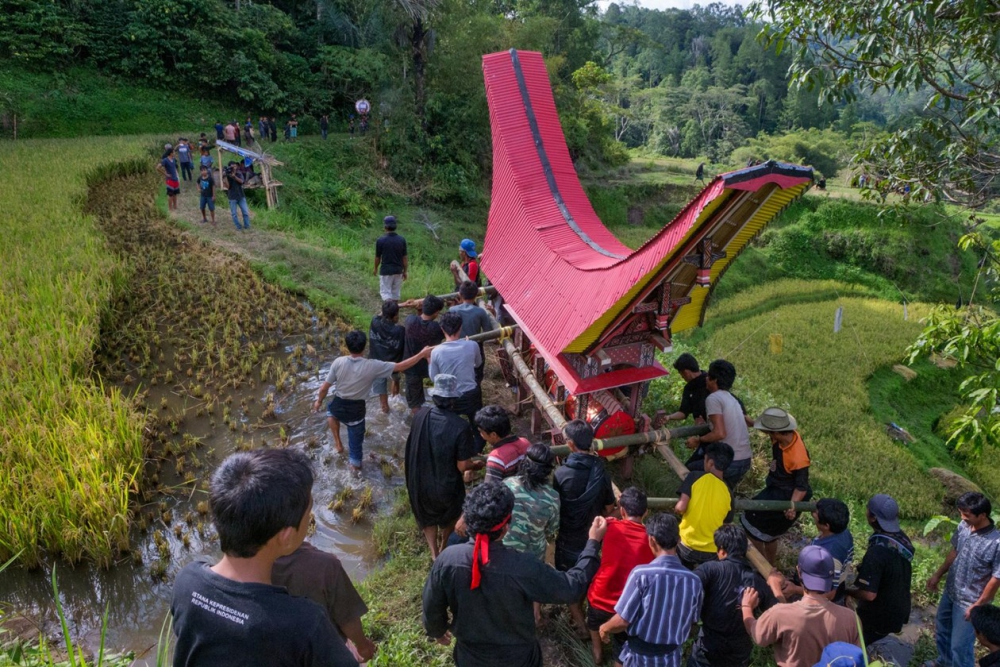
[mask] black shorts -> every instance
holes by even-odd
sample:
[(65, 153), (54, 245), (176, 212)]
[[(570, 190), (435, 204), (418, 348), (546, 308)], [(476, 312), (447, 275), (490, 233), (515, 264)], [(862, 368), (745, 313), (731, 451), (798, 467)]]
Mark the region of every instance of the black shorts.
[(166, 190), (167, 196), (175, 196), (179, 194), (180, 192), (180, 188), (175, 188), (168, 186), (167, 185)]
[[(586, 616), (586, 625), (587, 629), (593, 632), (598, 632), (601, 626), (615, 615), (615, 612), (606, 611), (596, 608), (592, 605), (588, 605)], [(620, 663), (620, 656), (627, 636), (625, 632), (611, 634), (611, 653), (614, 660)]]
[(425, 395), (423, 381), (423, 376), (407, 374), (405, 376), (406, 398), (408, 407), (412, 409), (420, 408), (425, 403)]

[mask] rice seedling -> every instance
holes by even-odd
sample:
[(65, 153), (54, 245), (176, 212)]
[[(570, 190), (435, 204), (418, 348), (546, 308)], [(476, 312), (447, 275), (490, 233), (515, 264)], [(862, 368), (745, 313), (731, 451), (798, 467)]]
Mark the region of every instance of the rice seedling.
[(373, 507), (373, 487), (366, 485), (358, 500), (356, 507), (363, 511), (367, 511)]

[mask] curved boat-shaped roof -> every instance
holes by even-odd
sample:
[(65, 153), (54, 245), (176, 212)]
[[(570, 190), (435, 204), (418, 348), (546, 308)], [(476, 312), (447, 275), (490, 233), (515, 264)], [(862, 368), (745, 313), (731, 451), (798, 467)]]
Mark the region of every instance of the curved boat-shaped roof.
[[(493, 137), (493, 192), (481, 266), (504, 297), (509, 310), (550, 364), (558, 368), (557, 355), (588, 352), (666, 278), (673, 287), (671, 299), (691, 299), (672, 314), (673, 332), (699, 325), (711, 286), (746, 243), (791, 201), (801, 195), (811, 182), (812, 169), (773, 162), (715, 177), (677, 217), (634, 252), (623, 244), (598, 219), (579, 181), (562, 132), (544, 62), (540, 53), (513, 50), (484, 56), (484, 71)], [(719, 252), (707, 269), (691, 259), (704, 238)]]

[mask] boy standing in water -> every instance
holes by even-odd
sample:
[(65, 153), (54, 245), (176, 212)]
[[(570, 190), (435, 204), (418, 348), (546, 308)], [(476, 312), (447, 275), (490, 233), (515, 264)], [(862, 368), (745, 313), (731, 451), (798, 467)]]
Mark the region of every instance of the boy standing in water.
[(357, 663), (337, 633), (322, 607), (311, 600), (291, 596), (285, 588), (272, 585), (272, 569), (276, 559), (293, 553), (301, 545), (308, 530), (311, 515), (313, 475), (307, 456), (294, 449), (274, 449), (237, 453), (227, 457), (212, 476), (209, 498), (223, 556), (214, 566), (200, 560), (186, 566), (176, 577), (171, 608), (175, 636), (174, 667), (195, 667), (221, 665), (278, 664), (299, 666), (357, 667)]

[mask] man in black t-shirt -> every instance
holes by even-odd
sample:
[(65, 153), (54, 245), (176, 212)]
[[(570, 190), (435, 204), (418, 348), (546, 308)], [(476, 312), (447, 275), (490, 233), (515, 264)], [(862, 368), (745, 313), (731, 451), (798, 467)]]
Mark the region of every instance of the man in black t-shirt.
[(171, 608), (175, 636), (174, 667), (214, 667), (220, 665), (354, 667), (358, 665), (320, 605), (308, 599), (292, 597), (285, 588), (272, 585), (272, 568), (277, 558), (291, 554), (303, 543), (311, 518), (313, 474), (307, 456), (293, 449), (270, 449), (232, 454), (223, 462), (212, 476), (209, 498), (223, 556), (215, 565), (199, 561), (187, 565), (176, 577)]
[(864, 640), (869, 645), (891, 634), (898, 633), (909, 619), (911, 606), (912, 563), (914, 548), (908, 537), (901, 531), (898, 520), (899, 506), (890, 495), (878, 494), (869, 501), (867, 509), (867, 519), (874, 532), (869, 541), (866, 553), (858, 569), (857, 588), (849, 589), (847, 594), (858, 599), (857, 613), (861, 621)]
[[(405, 321), (405, 333), (404, 356), (408, 358), (411, 348), (419, 351), (426, 347), (437, 345), (444, 340), (444, 334), (440, 326), (436, 321), (444, 305), (442, 299), (434, 295), (427, 295), (423, 301), (420, 315), (409, 315)], [(429, 369), (427, 360), (422, 360), (405, 372), (407, 403), (414, 415), (424, 403), (423, 380), (429, 377)]]
[[(244, 176), (238, 162), (230, 161), (224, 170), (227, 188), (227, 194), (232, 218), (237, 230), (249, 229), (250, 215), (244, 191)], [(237, 211), (242, 212), (243, 225), (241, 228)]]
[[(398, 304), (391, 300), (385, 300), (382, 305), (381, 314), (374, 316), (370, 324), (369, 335), (369, 358), (396, 363), (403, 360), (403, 354), (405, 342), (405, 328), (398, 324)], [(382, 412), (389, 414), (389, 395), (398, 396), (399, 392), (399, 385), (398, 374), (394, 373), (391, 379), (391, 389), (389, 386), (390, 380), (384, 379), (376, 380), (373, 386), (373, 392), (379, 395)]]
[(384, 228), (386, 233), (376, 241), (373, 275), (378, 275), (380, 282), (380, 295), (383, 301), (392, 300), (397, 302), (400, 298), (401, 283), (407, 278), (408, 263), (407, 246), (404, 238), (396, 233), (397, 223), (396, 218), (392, 215), (384, 217)]
[[(563, 435), (572, 453), (554, 473), (553, 486), (560, 496), (560, 515), (559, 530), (555, 545), (555, 567), (561, 571), (567, 571), (575, 565), (587, 543), (589, 528), (596, 516), (607, 516), (614, 509), (615, 501), (612, 482), (602, 459), (591, 452), (594, 432), (591, 426), (582, 420), (573, 420), (564, 426)], [(573, 619), (585, 635), (590, 634), (586, 627), (581, 601), (568, 605)]]
[(745, 630), (740, 608), (743, 588), (753, 587), (758, 594), (762, 611), (784, 601), (781, 592), (782, 575), (775, 570), (766, 582), (746, 560), (748, 541), (745, 531), (736, 524), (724, 524), (714, 532), (713, 538), (718, 550), (718, 560), (701, 564), (694, 572), (702, 582), (704, 597), (701, 613), (702, 624), (686, 667), (712, 667), (718, 665), (729, 667), (744, 667), (749, 663), (753, 645)]
[(709, 392), (706, 385), (707, 375), (700, 370), (699, 364), (695, 357), (688, 353), (682, 353), (673, 364), (674, 368), (686, 382), (678, 411), (667, 416), (667, 421), (685, 419), (690, 415), (698, 423), (703, 423), (706, 418), (705, 402)]

